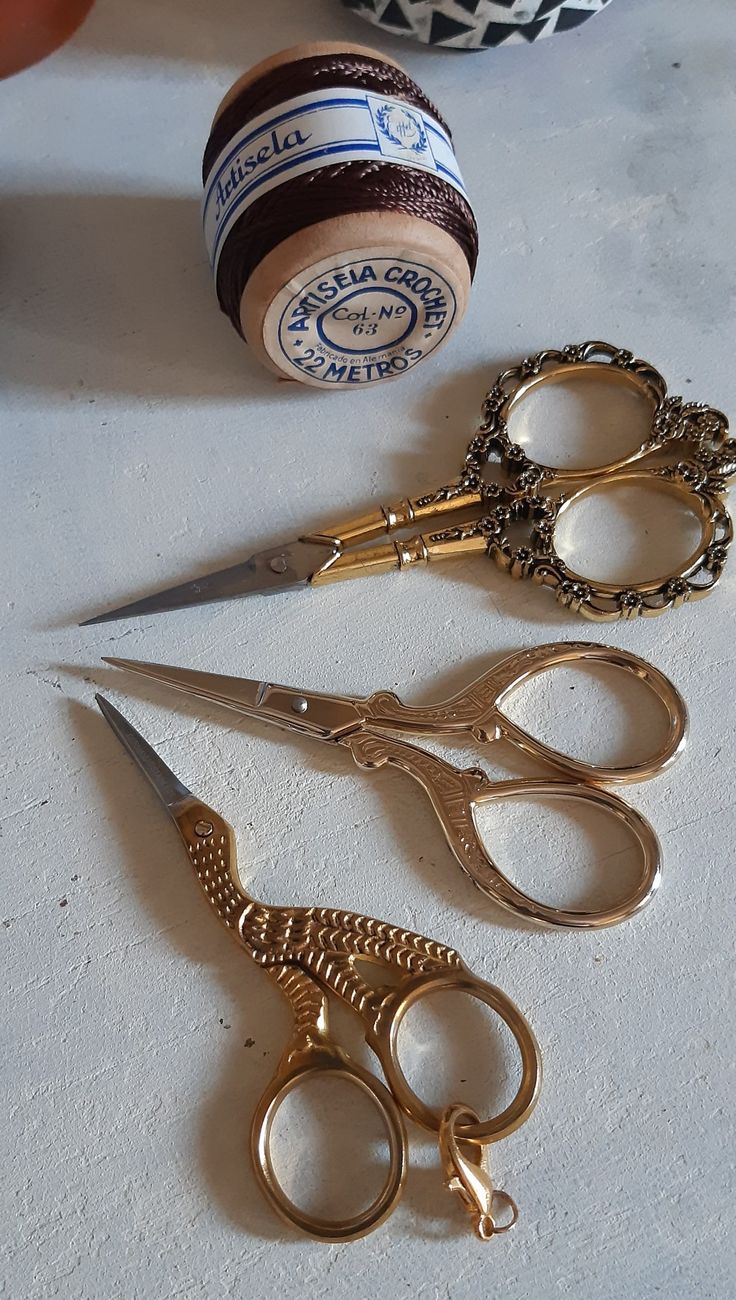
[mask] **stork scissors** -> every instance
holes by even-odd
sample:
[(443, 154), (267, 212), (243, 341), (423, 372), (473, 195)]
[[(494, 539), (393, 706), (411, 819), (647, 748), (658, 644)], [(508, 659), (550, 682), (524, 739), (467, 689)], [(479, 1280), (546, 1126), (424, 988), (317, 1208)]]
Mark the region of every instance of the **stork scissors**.
[[(366, 699), (322, 694), (257, 681), (120, 658), (104, 658), (107, 663), (131, 671), (194, 696), (226, 706), (237, 713), (346, 747), (360, 767), (368, 769), (390, 766), (408, 773), (426, 790), (456, 860), (482, 892), (517, 915), (545, 925), (590, 929), (613, 925), (637, 913), (653, 897), (661, 878), (660, 850), (655, 832), (643, 816), (601, 785), (645, 780), (669, 766), (685, 746), (688, 714), (682, 697), (666, 676), (639, 657), (619, 649), (583, 642), (547, 644), (512, 655), (449, 700), (433, 706), (407, 707), (390, 691), (380, 691)], [(633, 836), (641, 862), (640, 877), (627, 897), (616, 905), (598, 910), (569, 910), (542, 903), (519, 889), (500, 870), (485, 847), (476, 822), (480, 808), (498, 799), (528, 797), (575, 800), (602, 810), (622, 822)], [(636, 764), (606, 767), (583, 762), (541, 743), (508, 718), (501, 707), (512, 691), (530, 678), (554, 666), (574, 662), (596, 662), (614, 666), (644, 683), (662, 703), (667, 717), (666, 735), (658, 752)], [(408, 735), (441, 736), (469, 735), (481, 743), (504, 738), (566, 779), (491, 781), (481, 768), (462, 769), (400, 737)]]
[[(608, 342), (593, 341), (538, 353), (501, 373), (483, 401), (481, 425), (470, 444), (458, 479), (427, 494), (378, 508), (359, 518), (324, 526), (295, 540), (256, 553), (243, 562), (88, 619), (84, 625), (144, 615), (238, 597), (327, 584), (355, 576), (376, 574), (449, 558), (485, 553), (514, 578), (527, 578), (552, 589), (563, 608), (588, 619), (605, 622), (654, 615), (705, 595), (719, 581), (734, 532), (724, 501), (725, 488), (736, 473), (736, 441), (728, 439), (727, 417), (715, 408), (668, 395), (665, 379), (651, 364)], [(669, 573), (652, 572), (647, 580), (626, 585), (588, 578), (565, 563), (555, 543), (557, 523), (585, 494), (602, 487), (646, 486), (678, 499), (698, 521), (701, 537), (691, 554)], [(508, 418), (516, 406), (540, 384), (573, 381), (581, 377), (617, 382), (635, 393), (649, 411), (649, 435), (627, 455), (611, 462), (570, 468), (536, 462), (509, 437)], [(405, 530), (417, 523), (427, 530), (406, 539), (365, 546), (361, 544)], [(503, 481), (488, 481), (487, 465), (497, 466)], [(518, 527), (526, 534), (521, 544), (513, 539)], [(448, 527), (446, 516), (466, 516)]]
[[(253, 1116), (250, 1151), (259, 1185), (272, 1206), (295, 1227), (323, 1240), (344, 1241), (360, 1237), (379, 1225), (392, 1211), (402, 1193), (407, 1167), (407, 1139), (404, 1115), (437, 1134), (449, 1186), (470, 1214), (477, 1234), (485, 1240), (510, 1228), (518, 1212), (510, 1195), (492, 1186), (484, 1147), (514, 1131), (529, 1117), (537, 1101), (541, 1083), (541, 1063), (538, 1045), (525, 1017), (505, 993), (472, 974), (454, 949), (389, 923), (332, 908), (266, 906), (247, 895), (238, 872), (233, 829), (220, 814), (187, 789), (137, 731), (105, 698), (96, 696), (100, 709), (116, 735), (153, 787), (181, 835), (202, 888), (216, 914), (247, 953), (274, 980), (288, 1000), (294, 1020), (293, 1034), (279, 1065)], [(289, 1093), (308, 1080), (319, 1076), (347, 1081), (372, 1100), (383, 1120), (388, 1140), (389, 1166), (385, 1185), (367, 1209), (337, 1222), (305, 1212), (287, 1195), (279, 1181), (271, 1155), (272, 1128), (277, 1111)], [(482, 1121), (464, 1105), (450, 1105), (441, 1114), (431, 1109), (413, 1092), (400, 1065), (397, 1048), (400, 1025), (409, 1008), (431, 993), (449, 991), (469, 994), (495, 1012), (510, 1029), (521, 1055), (521, 1076), (516, 1095), (501, 1113)], [(382, 1067), (388, 1086), (351, 1058), (333, 1041), (328, 1022), (328, 993), (342, 1000), (363, 1019), (367, 1041)], [(366, 982), (355, 964), (363, 961), (386, 973), (386, 985), (376, 987)]]

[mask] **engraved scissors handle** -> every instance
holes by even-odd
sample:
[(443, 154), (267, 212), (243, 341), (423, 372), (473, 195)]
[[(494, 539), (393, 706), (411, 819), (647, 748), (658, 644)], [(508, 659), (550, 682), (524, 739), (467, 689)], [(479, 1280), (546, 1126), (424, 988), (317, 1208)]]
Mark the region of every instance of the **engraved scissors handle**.
[[(484, 491), (488, 515), (484, 522), (489, 555), (514, 578), (530, 578), (553, 589), (559, 603), (573, 613), (600, 622), (653, 616), (705, 595), (720, 580), (734, 528), (723, 502), (723, 493), (736, 472), (736, 444), (728, 438), (728, 419), (719, 409), (667, 395), (666, 382), (655, 368), (624, 350), (598, 340), (536, 354), (501, 374), (483, 402), (483, 423), (469, 446), (462, 477), (465, 484), (483, 484), (484, 466), (493, 461), (504, 471), (505, 485), (489, 484)], [(691, 554), (669, 573), (626, 584), (596, 580), (574, 570), (556, 548), (556, 521), (587, 493), (604, 486), (614, 488), (627, 486), (651, 487), (684, 503), (700, 522), (700, 540)], [(535, 387), (581, 375), (615, 381), (637, 390), (651, 407), (651, 419), (647, 436), (633, 452), (607, 464), (558, 467), (536, 461), (510, 439), (506, 420), (515, 406)], [(520, 546), (509, 524), (527, 523), (528, 541)], [(451, 530), (434, 536), (437, 547), (449, 540)]]
[[(370, 723), (411, 734), (455, 735), (469, 733), (481, 743), (505, 738), (533, 758), (540, 760), (565, 775), (589, 783), (627, 783), (648, 779), (670, 766), (685, 745), (688, 721), (686, 706), (679, 692), (665, 675), (646, 661), (627, 651), (588, 642), (550, 643), (520, 652), (504, 659), (494, 668), (448, 700), (433, 706), (405, 706), (392, 692), (378, 692), (363, 704)], [(667, 733), (659, 748), (653, 755), (629, 765), (607, 766), (580, 761), (540, 742), (504, 715), (501, 707), (507, 698), (527, 680), (559, 665), (581, 661), (603, 663), (621, 669), (644, 683), (662, 703), (667, 717)]]
[[(256, 1174), (264, 1194), (278, 1212), (298, 1228), (326, 1240), (347, 1240), (372, 1230), (391, 1212), (403, 1189), (407, 1158), (406, 1132), (401, 1110), (385, 1085), (342, 1052), (329, 1037), (326, 992), (317, 978), (300, 967), (300, 957), (320, 967), (340, 935), (340, 922), (359, 922), (364, 928), (379, 927), (379, 923), (324, 909), (267, 907), (248, 895), (237, 871), (235, 838), (231, 826), (218, 812), (194, 796), (120, 712), (98, 694), (98, 706), (122, 744), (150, 782), (178, 830), (203, 891), (217, 917), (252, 958), (275, 980), (290, 1003), (294, 1021), (293, 1036), (271, 1083), (262, 1096), (251, 1126), (251, 1152)], [(271, 1135), (274, 1118), (284, 1098), (310, 1076), (327, 1073), (357, 1086), (376, 1104), (388, 1134), (389, 1165), (384, 1186), (372, 1203), (360, 1213), (337, 1224), (302, 1211), (281, 1188), (271, 1157)]]
[[(519, 1048), (522, 1066), (517, 1095), (499, 1115), (466, 1123), (459, 1136), (482, 1143), (499, 1139), (518, 1128), (533, 1111), (541, 1085), (541, 1058), (534, 1035), (522, 1013), (502, 991), (471, 974), (453, 949), (423, 936), (359, 914), (323, 908), (265, 908), (260, 905), (240, 920), (240, 938), (254, 959), (275, 979), (291, 1003), (295, 1026), (292, 1039), (254, 1115), (251, 1136), (252, 1157), (261, 1188), (277, 1211), (294, 1225), (324, 1240), (351, 1240), (372, 1230), (390, 1213), (402, 1192), (406, 1170), (406, 1132), (401, 1112), (429, 1130), (440, 1133), (443, 1115), (427, 1106), (412, 1088), (400, 1063), (398, 1045), (400, 1027), (406, 1013), (419, 1000), (437, 992), (456, 991), (475, 997), (496, 1012), (510, 1028)], [(288, 1095), (308, 1079), (320, 1076), (339, 1078), (358, 1087), (374, 1103), (382, 1117), (389, 1143), (389, 1165), (384, 1186), (369, 1207), (338, 1223), (305, 1212), (290, 1199), (279, 1182), (271, 1155), (272, 1129), (277, 1112)], [(363, 1018), (366, 1040), (382, 1065), (388, 1088), (349, 1057), (328, 1037), (326, 993), (332, 993)], [(398, 984), (370, 985), (361, 974), (360, 962), (400, 973)]]
[[(296, 1023), (295, 1046), (297, 1056), (306, 1048), (324, 1049), (326, 1029), (324, 993), (332, 993), (363, 1019), (366, 1041), (381, 1062), (392, 1097), (404, 1113), (431, 1131), (438, 1132), (443, 1115), (427, 1106), (411, 1087), (400, 1064), (398, 1049), (399, 1026), (411, 1006), (433, 993), (447, 990), (464, 993), (486, 1004), (505, 1021), (517, 1041), (522, 1059), (522, 1076), (516, 1098), (500, 1114), (470, 1127), (461, 1135), (480, 1141), (496, 1140), (515, 1130), (531, 1112), (539, 1093), (541, 1070), (538, 1046), (526, 1019), (505, 993), (470, 973), (455, 949), (427, 937), (360, 914), (325, 908), (266, 908), (259, 904), (240, 923), (240, 938), (255, 960), (269, 970), (291, 1001)], [(360, 966), (369, 961), (376, 973), (376, 983), (366, 981)], [(297, 976), (280, 974), (282, 968), (298, 968)], [(291, 1070), (289, 1049), (281, 1067)], [(381, 968), (390, 976), (384, 985), (380, 979)], [(316, 1057), (318, 1066), (325, 1065), (323, 1058)]]
[[(723, 412), (701, 403), (685, 402), (683, 397), (668, 395), (666, 380), (651, 364), (608, 342), (592, 341), (559, 349), (547, 349), (502, 372), (482, 402), (483, 423), (469, 446), (464, 468), (465, 480), (482, 483), (482, 466), (489, 460), (499, 460), (511, 478), (502, 491), (512, 496), (528, 495), (560, 483), (593, 482), (627, 470), (663, 448), (673, 449), (675, 460), (683, 460), (684, 447), (696, 457), (717, 455), (727, 447), (728, 421)], [(509, 439), (508, 416), (536, 388), (577, 378), (612, 381), (637, 393), (650, 409), (650, 424), (646, 437), (630, 452), (610, 462), (571, 467), (545, 464), (526, 455), (523, 448)], [(718, 474), (728, 473), (724, 463)]]
[[(601, 928), (615, 925), (635, 915), (651, 900), (661, 881), (661, 853), (656, 834), (644, 817), (613, 793), (583, 782), (532, 780), (491, 781), (481, 768), (460, 769), (419, 747), (378, 732), (366, 730), (348, 735), (339, 741), (350, 748), (357, 765), (370, 769), (390, 765), (409, 773), (426, 791), (455, 858), (479, 889), (499, 905), (531, 921), (544, 925), (581, 929)], [(477, 827), (477, 811), (485, 804), (507, 798), (527, 798), (575, 800), (604, 811), (624, 824), (634, 838), (640, 856), (640, 874), (636, 884), (620, 903), (607, 908), (588, 910), (563, 909), (542, 903), (515, 886), (499, 868), (485, 846)]]

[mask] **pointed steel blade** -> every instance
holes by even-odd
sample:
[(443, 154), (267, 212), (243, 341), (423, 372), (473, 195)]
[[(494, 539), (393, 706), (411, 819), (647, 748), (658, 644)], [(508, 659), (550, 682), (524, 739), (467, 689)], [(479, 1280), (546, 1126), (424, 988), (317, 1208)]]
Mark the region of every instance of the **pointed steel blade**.
[(102, 657), (105, 663), (138, 674), (185, 693), (223, 706), (243, 715), (268, 721), (286, 729), (331, 741), (362, 724), (365, 712), (359, 702), (350, 698), (305, 691), (255, 680), (187, 669), (155, 663), (112, 657)]
[(204, 576), (199, 579), (180, 584), (84, 621), (80, 626), (90, 626), (126, 618), (131, 618), (232, 599), (252, 594), (269, 594), (282, 592), (309, 583), (312, 577), (340, 553), (331, 544), (297, 540), (290, 543), (253, 554), (247, 561)]
[(145, 677), (188, 694), (249, 713), (256, 713), (263, 698), (269, 688), (268, 684), (254, 680), (192, 670), (151, 662), (103, 656), (103, 662)]
[(103, 715), (126, 750), (152, 785), (167, 810), (172, 813), (184, 802), (195, 797), (166, 765), (156, 752), (124, 716), (103, 696), (97, 692), (95, 699)]

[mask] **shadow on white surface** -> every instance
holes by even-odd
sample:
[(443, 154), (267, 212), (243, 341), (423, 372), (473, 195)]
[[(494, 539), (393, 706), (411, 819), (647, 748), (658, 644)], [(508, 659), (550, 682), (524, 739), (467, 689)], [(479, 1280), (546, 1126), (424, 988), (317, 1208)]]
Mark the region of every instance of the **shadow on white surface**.
[(5, 386), (73, 392), (79, 399), (101, 393), (242, 401), (249, 396), (264, 400), (284, 388), (260, 367), (219, 310), (202, 245), (197, 198), (129, 194), (19, 193), (0, 200), (0, 236), (7, 343), (0, 361), (0, 375)]

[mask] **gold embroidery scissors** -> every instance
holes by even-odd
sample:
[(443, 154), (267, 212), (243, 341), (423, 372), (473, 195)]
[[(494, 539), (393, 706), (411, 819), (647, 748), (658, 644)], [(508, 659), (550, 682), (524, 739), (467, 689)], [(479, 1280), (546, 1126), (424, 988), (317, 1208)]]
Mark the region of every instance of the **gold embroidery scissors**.
[[(472, 974), (454, 950), (438, 942), (366, 916), (330, 908), (266, 906), (247, 895), (237, 869), (234, 833), (222, 816), (187, 789), (137, 731), (108, 701), (98, 695), (97, 702), (108, 723), (150, 783), (179, 830), (202, 888), (219, 918), (246, 952), (274, 980), (288, 1000), (294, 1020), (293, 1036), (254, 1114), (251, 1133), (251, 1152), (257, 1179), (270, 1204), (295, 1227), (331, 1242), (354, 1239), (377, 1227), (394, 1208), (403, 1190), (407, 1164), (407, 1141), (404, 1114), (438, 1135), (449, 1186), (471, 1213), (477, 1234), (485, 1239), (508, 1228), (499, 1220), (505, 1208), (516, 1218), (516, 1206), (507, 1193), (493, 1189), (482, 1147), (513, 1132), (529, 1117), (537, 1101), (541, 1084), (541, 1063), (538, 1045), (524, 1016), (506, 994)], [(389, 1167), (384, 1187), (367, 1209), (339, 1222), (303, 1212), (287, 1195), (279, 1182), (271, 1154), (271, 1135), (276, 1112), (290, 1092), (309, 1079), (320, 1075), (349, 1082), (372, 1100), (382, 1117), (388, 1139)], [(483, 1121), (463, 1106), (450, 1106), (441, 1114), (430, 1109), (412, 1090), (398, 1060), (398, 1035), (404, 1015), (422, 998), (448, 990), (470, 995), (494, 1011), (510, 1029), (521, 1055), (521, 1076), (516, 1095), (501, 1113)], [(343, 1001), (363, 1019), (367, 1042), (383, 1068), (387, 1086), (350, 1057), (333, 1041), (328, 1022), (328, 993)], [(387, 985), (376, 987), (362, 979), (360, 961), (386, 971)]]
[[(637, 811), (600, 785), (646, 780), (670, 765), (686, 744), (687, 713), (683, 698), (665, 675), (642, 659), (625, 651), (591, 643), (571, 642), (546, 645), (511, 655), (456, 696), (435, 706), (405, 706), (392, 692), (380, 691), (366, 699), (320, 694), (257, 681), (119, 658), (106, 658), (104, 662), (129, 670), (199, 698), (224, 705), (235, 712), (348, 748), (358, 766), (369, 769), (386, 765), (409, 773), (426, 791), (457, 861), (478, 887), (494, 901), (522, 917), (542, 924), (578, 928), (596, 928), (619, 923), (642, 909), (655, 893), (661, 878), (660, 848), (653, 828)], [(495, 800), (524, 796), (578, 800), (614, 816), (629, 829), (642, 862), (639, 879), (627, 897), (613, 907), (592, 911), (563, 909), (540, 902), (516, 887), (500, 870), (485, 847), (477, 825), (479, 809)], [(582, 661), (604, 663), (624, 670), (644, 683), (662, 703), (667, 716), (667, 734), (657, 754), (632, 765), (607, 767), (581, 762), (536, 740), (502, 713), (503, 701), (526, 680), (556, 665)], [(481, 768), (462, 769), (402, 738), (408, 735), (443, 736), (471, 735), (479, 743), (505, 738), (528, 755), (541, 761), (565, 779), (491, 781)]]
[[(728, 439), (728, 422), (723, 412), (667, 394), (666, 380), (650, 364), (609, 343), (592, 341), (558, 350), (548, 349), (501, 373), (483, 402), (481, 427), (470, 443), (459, 478), (433, 492), (377, 509), (357, 519), (329, 525), (292, 542), (255, 553), (245, 562), (166, 590), (85, 621), (83, 626), (260, 593), (278, 592), (306, 585), (318, 586), (355, 576), (376, 574), (449, 558), (485, 552), (514, 578), (528, 578), (553, 590), (562, 607), (596, 622), (653, 615), (705, 595), (720, 579), (734, 531), (722, 498), (728, 482), (736, 475), (736, 441)], [(684, 502), (701, 525), (698, 545), (679, 567), (645, 581), (624, 585), (590, 579), (568, 566), (555, 545), (556, 522), (586, 494), (603, 485), (615, 488), (645, 484)], [(648, 437), (628, 455), (604, 465), (560, 468), (533, 460), (508, 435), (508, 417), (530, 392), (544, 383), (559, 383), (581, 376), (615, 381), (633, 390), (652, 412)], [(430, 529), (409, 538), (370, 546), (362, 545), (418, 524)], [(446, 515), (475, 513), (473, 519), (448, 527), (442, 525)], [(486, 481), (488, 464), (497, 466), (504, 482)], [(528, 534), (521, 544), (512, 539), (519, 525)]]

